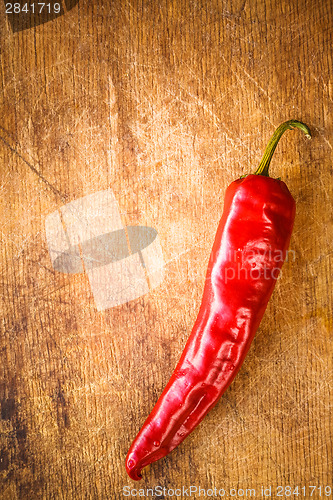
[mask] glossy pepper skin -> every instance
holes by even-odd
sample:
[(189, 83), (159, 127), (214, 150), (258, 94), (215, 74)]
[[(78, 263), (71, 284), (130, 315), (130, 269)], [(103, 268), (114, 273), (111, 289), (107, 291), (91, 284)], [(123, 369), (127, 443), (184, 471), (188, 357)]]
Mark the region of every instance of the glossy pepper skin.
[(280, 125), (268, 146), (262, 161), (256, 173), (234, 181), (226, 190), (223, 214), (218, 228), (210, 257), (201, 306), (190, 336), (179, 361), (167, 385), (131, 446), (126, 459), (126, 469), (131, 479), (140, 480), (142, 468), (168, 454), (188, 436), (225, 392), (241, 367), (265, 311), (287, 252), (295, 216), (295, 202), (284, 182), (268, 177), (268, 167), (278, 141), (286, 129), (296, 126), (310, 136), (308, 128), (300, 122), (293, 120)]

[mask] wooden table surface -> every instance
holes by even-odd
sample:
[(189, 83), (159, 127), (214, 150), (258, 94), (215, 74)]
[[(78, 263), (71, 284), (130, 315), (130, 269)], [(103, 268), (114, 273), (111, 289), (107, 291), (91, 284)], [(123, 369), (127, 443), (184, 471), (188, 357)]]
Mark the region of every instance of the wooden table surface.
[[(299, 487), (300, 498), (323, 498), (318, 488), (311, 494), (310, 486), (332, 486), (332, 237), (333, 233), (332, 106), (332, 5), (330, 0), (244, 0), (82, 1), (53, 21), (14, 32), (5, 13), (5, 3), (0, 4), (0, 107), (1, 234), (0, 499), (125, 499), (125, 488), (181, 487), (224, 488), (229, 499), (234, 490), (252, 488), (260, 498), (262, 488), (272, 488), (272, 498), (277, 498), (277, 485)], [(271, 175), (284, 179), (297, 202), (297, 214), (290, 247), (296, 257), (287, 261), (247, 358), (232, 386), (199, 426), (172, 454), (146, 469), (141, 484), (130, 481), (123, 465), (131, 442), (161, 393), (182, 351), (199, 308), (209, 254), (223, 206), (224, 190), (232, 180), (257, 168), (265, 146), (276, 126), (289, 118), (301, 119), (310, 126), (314, 137), (309, 142), (300, 131), (288, 132), (281, 140), (272, 163)], [(165, 264), (164, 282), (143, 297), (97, 312), (86, 274), (63, 274), (52, 267), (45, 232), (45, 217), (70, 201), (111, 188), (119, 205), (123, 224), (151, 226), (158, 231)], [(158, 498), (171, 498), (167, 491)]]

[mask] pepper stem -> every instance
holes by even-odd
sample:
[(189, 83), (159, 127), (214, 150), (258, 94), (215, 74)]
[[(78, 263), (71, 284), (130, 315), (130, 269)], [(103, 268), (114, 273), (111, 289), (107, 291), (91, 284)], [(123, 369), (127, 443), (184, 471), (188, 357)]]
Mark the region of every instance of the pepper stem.
[(289, 129), (298, 128), (304, 132), (308, 138), (311, 138), (311, 133), (308, 127), (303, 123), (299, 121), (295, 120), (289, 120), (279, 125), (270, 140), (267, 146), (261, 161), (256, 171), (255, 170), (255, 175), (260, 175), (269, 176), (268, 172), (271, 160), (277, 145), (281, 137), (285, 131)]

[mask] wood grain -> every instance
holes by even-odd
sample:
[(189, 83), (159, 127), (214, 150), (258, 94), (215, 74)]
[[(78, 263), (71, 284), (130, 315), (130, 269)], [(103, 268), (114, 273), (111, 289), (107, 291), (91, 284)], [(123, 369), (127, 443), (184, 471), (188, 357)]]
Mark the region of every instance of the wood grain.
[[(204, 488), (255, 488), (258, 497), (262, 487), (332, 485), (332, 241), (333, 229), (332, 110), (332, 3), (328, 0), (291, 2), (284, 0), (138, 1), (81, 1), (60, 19), (14, 34), (5, 16), (4, 2), (0, 4), (0, 110), (1, 232), (0, 499), (121, 499), (124, 486), (139, 487), (127, 478), (123, 462), (130, 444), (167, 382), (187, 339), (200, 303), (208, 257), (222, 209), (224, 190), (230, 181), (255, 169), (270, 135), (279, 123), (291, 118), (304, 120), (314, 133), (310, 142), (298, 132), (289, 132), (278, 145), (271, 172), (286, 181), (297, 202), (297, 215), (291, 246), (296, 258), (287, 262), (245, 364), (227, 393), (190, 437), (170, 455), (147, 469), (140, 487), (164, 486), (171, 488), (194, 485)], [(159, 233), (167, 268), (163, 284), (141, 299), (98, 313), (85, 275), (64, 275), (52, 269), (45, 236), (45, 217), (67, 202), (109, 187), (116, 195), (124, 223), (154, 227)]]

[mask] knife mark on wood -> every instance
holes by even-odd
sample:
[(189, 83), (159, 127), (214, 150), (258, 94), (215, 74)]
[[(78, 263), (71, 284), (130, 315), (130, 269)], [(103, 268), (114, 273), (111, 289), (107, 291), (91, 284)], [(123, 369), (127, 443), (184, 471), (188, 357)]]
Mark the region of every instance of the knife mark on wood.
[(0, 136), (0, 140), (14, 153), (29, 167), (31, 171), (35, 173), (52, 191), (55, 195), (60, 197), (63, 202), (67, 202), (67, 196), (62, 193), (45, 178), (43, 176), (37, 169), (20, 154), (16, 148), (11, 146), (2, 136)]

